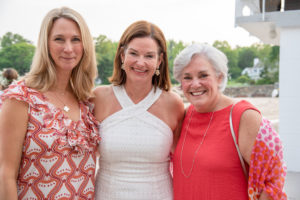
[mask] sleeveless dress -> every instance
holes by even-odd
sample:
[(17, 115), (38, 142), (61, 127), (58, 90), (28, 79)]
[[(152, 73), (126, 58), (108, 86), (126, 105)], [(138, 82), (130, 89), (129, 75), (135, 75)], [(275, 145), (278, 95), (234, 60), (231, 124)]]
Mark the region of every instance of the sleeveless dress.
[(162, 92), (158, 87), (155, 93), (153, 88), (150, 93), (138, 104), (134, 104), (127, 94), (123, 86), (112, 86), (114, 93), (123, 109), (106, 118), (100, 125), (101, 142), (99, 146), (100, 153), (99, 164), (99, 168), (96, 179), (96, 200), (172, 200), (172, 180), (169, 169), (169, 156), (171, 147), (173, 140), (173, 133), (169, 126), (157, 117), (147, 111), (151, 106), (159, 97)]
[[(192, 104), (188, 109), (183, 124), (181, 134), (178, 144), (175, 150), (173, 159), (174, 167), (173, 172), (174, 200), (192, 200), (196, 199), (207, 200), (248, 200), (247, 184), (233, 140), (230, 129), (229, 120), (229, 116), (232, 105), (224, 108), (213, 113), (200, 113), (196, 112)], [(240, 118), (243, 112), (248, 109), (252, 109), (257, 110), (251, 104), (245, 101), (242, 101), (234, 106), (233, 122), (236, 135), (238, 132)], [(195, 153), (204, 136), (205, 130), (208, 128), (207, 133), (199, 150), (195, 155)], [(184, 177), (183, 172), (188, 175), (191, 169), (191, 173), (189, 177)], [(208, 125), (212, 116), (210, 127)], [(187, 136), (183, 145), (185, 134)]]
[(26, 86), (24, 82), (21, 81), (16, 84), (11, 85), (1, 96), (0, 107), (5, 99), (11, 98), (28, 103), (28, 121), (27, 132), (24, 139), (23, 149), (17, 181), (18, 199), (26, 200), (53, 199), (94, 199), (94, 194), (96, 159), (97, 146), (100, 141), (98, 130), (98, 123), (90, 111), (90, 105), (86, 102), (79, 102), (80, 112), (80, 118), (77, 122), (73, 121), (64, 114), (61, 109), (57, 108), (52, 104), (48, 102), (47, 98), (40, 92)]

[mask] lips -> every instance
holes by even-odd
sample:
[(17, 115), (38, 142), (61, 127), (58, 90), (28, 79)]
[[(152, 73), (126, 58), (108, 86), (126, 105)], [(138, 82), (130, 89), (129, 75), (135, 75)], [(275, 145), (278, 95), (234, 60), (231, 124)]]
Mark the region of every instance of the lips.
[(143, 70), (132, 67), (131, 68), (132, 70), (139, 73), (144, 73), (148, 71), (149, 70)]
[(70, 57), (62, 57), (62, 59), (67, 60), (71, 60), (75, 58), (72, 57), (68, 58)]

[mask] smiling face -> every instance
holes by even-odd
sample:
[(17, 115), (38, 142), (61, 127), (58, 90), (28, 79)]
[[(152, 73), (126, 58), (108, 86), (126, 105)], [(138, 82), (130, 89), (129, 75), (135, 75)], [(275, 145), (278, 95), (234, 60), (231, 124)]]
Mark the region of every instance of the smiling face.
[(161, 62), (161, 56), (159, 55), (158, 48), (156, 41), (149, 37), (144, 37), (140, 38), (135, 38), (129, 42), (125, 51), (121, 56), (123, 63), (124, 68), (126, 75), (126, 81), (135, 82), (139, 82), (142, 84), (152, 84), (152, 78), (156, 70), (159, 66)]
[(217, 77), (217, 75), (211, 63), (204, 57), (199, 55), (195, 55), (191, 60), (191, 62), (183, 69), (181, 79), (181, 83), (183, 92), (188, 101), (195, 106), (195, 109), (199, 112), (209, 112), (213, 110), (219, 99), (221, 95), (221, 93), (218, 88), (218, 87), (221, 82), (221, 77)]
[(76, 23), (72, 20), (64, 18), (59, 18), (54, 22), (48, 38), (49, 51), (52, 58), (55, 64), (55, 66), (58, 71), (63, 70), (72, 71), (72, 69), (76, 67), (80, 61), (83, 55), (83, 45), (81, 39), (81, 34), (79, 29)]

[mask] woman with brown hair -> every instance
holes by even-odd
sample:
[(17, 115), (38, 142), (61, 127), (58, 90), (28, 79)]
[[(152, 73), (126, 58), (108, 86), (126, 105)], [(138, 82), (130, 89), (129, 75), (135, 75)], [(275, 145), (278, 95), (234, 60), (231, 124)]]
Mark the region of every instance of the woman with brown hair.
[(96, 180), (96, 200), (116, 199), (129, 200), (135, 199), (172, 200), (172, 180), (169, 168), (169, 156), (173, 141), (173, 134), (179, 129), (179, 125), (183, 117), (184, 109), (183, 103), (180, 97), (170, 91), (171, 84), (169, 76), (166, 43), (165, 37), (160, 29), (155, 25), (146, 21), (137, 21), (129, 26), (123, 34), (120, 40), (115, 58), (113, 75), (110, 80), (113, 84), (109, 86), (101, 86), (95, 89), (95, 116), (100, 122), (100, 130), (102, 142), (99, 146), (100, 154), (100, 166)]
[(1, 79), (2, 79), (1, 82), (1, 89), (4, 90), (8, 88), (8, 87), (13, 81), (18, 79), (19, 75), (17, 71), (15, 69), (11, 68), (7, 68), (5, 69), (4, 69), (1, 75), (2, 76)]

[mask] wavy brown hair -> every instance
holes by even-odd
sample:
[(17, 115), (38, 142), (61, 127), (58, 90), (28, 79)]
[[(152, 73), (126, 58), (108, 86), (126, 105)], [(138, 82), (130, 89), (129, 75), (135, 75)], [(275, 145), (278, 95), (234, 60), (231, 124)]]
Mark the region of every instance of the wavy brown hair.
[(77, 24), (81, 34), (81, 38), (83, 45), (83, 55), (80, 62), (73, 70), (71, 74), (70, 82), (73, 92), (76, 96), (78, 100), (87, 100), (92, 94), (92, 90), (94, 87), (94, 81), (97, 75), (97, 70), (95, 52), (93, 43), (93, 39), (86, 23), (82, 16), (77, 12), (71, 9), (66, 7), (58, 8), (49, 11), (48, 14), (43, 19), (41, 27), (37, 46), (31, 67), (30, 71), (24, 78), (27, 86), (38, 90), (43, 92), (46, 91), (55, 84), (57, 78), (55, 64), (49, 52), (48, 40), (49, 34), (52, 28), (55, 21), (60, 18), (64, 18), (72, 20)]
[(132, 24), (126, 29), (121, 38), (118, 45), (116, 54), (114, 60), (114, 64), (113, 75), (109, 79), (112, 84), (117, 85), (123, 85), (126, 81), (126, 73), (121, 68), (122, 62), (121, 58), (121, 54), (126, 50), (127, 46), (134, 38), (138, 38), (149, 37), (155, 40), (158, 45), (159, 49), (158, 55), (163, 54), (161, 63), (159, 67), (160, 75), (158, 76), (154, 75), (152, 79), (152, 83), (156, 89), (156, 86), (163, 90), (167, 91), (170, 89), (171, 85), (169, 74), (166, 41), (163, 33), (155, 24), (145, 21), (137, 21)]

